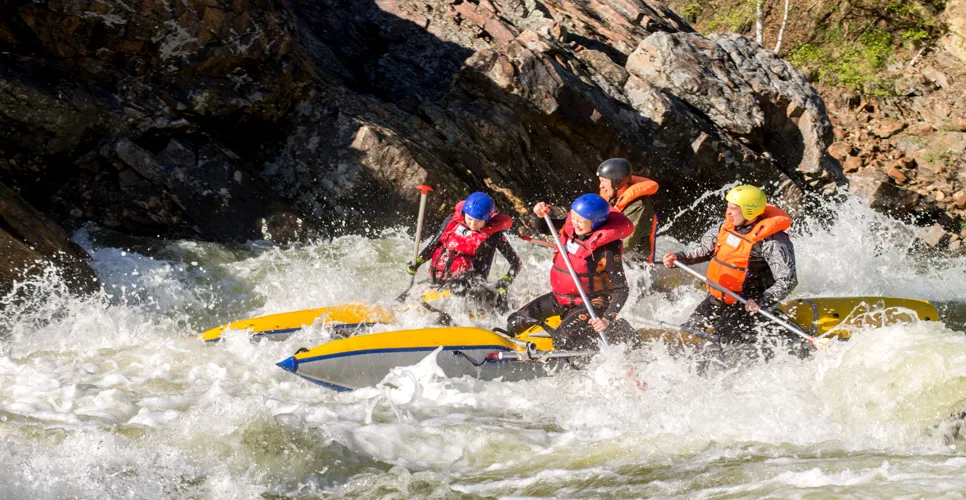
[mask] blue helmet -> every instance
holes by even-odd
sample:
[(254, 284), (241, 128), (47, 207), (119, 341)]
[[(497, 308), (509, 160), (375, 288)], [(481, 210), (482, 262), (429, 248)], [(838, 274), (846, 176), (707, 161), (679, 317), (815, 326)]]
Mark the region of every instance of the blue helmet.
[(602, 197), (596, 194), (584, 194), (575, 200), (571, 206), (572, 210), (582, 217), (592, 222), (592, 230), (596, 230), (607, 221), (611, 208), (607, 201)]
[(495, 211), (493, 199), (485, 193), (481, 192), (476, 192), (467, 197), (462, 208), (463, 213), (473, 218), (485, 221), (489, 221)]

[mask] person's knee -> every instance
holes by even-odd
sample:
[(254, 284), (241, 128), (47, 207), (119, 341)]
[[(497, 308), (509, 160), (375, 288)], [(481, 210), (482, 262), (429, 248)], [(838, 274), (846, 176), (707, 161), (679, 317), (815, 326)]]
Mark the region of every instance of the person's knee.
[(517, 335), (538, 323), (537, 321), (529, 317), (520, 311), (518, 311), (511, 314), (507, 319), (507, 331), (512, 335)]

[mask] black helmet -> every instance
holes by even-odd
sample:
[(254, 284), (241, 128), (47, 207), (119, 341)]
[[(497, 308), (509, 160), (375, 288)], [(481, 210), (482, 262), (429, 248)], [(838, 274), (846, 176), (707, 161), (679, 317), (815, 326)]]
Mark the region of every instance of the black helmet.
[(626, 159), (620, 158), (611, 158), (601, 163), (598, 167), (596, 176), (609, 179), (616, 184), (618, 184), (632, 176), (632, 169), (630, 164)]

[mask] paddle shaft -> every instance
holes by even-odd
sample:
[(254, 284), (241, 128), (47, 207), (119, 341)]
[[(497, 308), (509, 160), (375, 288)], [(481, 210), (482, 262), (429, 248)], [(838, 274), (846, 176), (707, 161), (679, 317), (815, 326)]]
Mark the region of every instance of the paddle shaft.
[[(425, 211), (428, 194), (433, 189), (425, 185), (420, 185), (416, 188), (420, 190), (420, 202), (418, 212), (417, 224), (415, 241), (413, 257), (411, 262), (415, 264), (419, 256), (419, 252), (421, 240), (421, 235), (425, 217)], [(413, 286), (416, 278), (415, 274), (411, 275), (409, 284), (407, 288), (396, 300), (403, 301), (406, 297)]]
[(529, 237), (522, 235), (518, 235), (522, 240), (532, 244), (543, 246), (550, 248), (555, 248), (554, 244), (541, 240)]
[(718, 336), (710, 333), (700, 331), (683, 326), (674, 324), (659, 320), (649, 319), (643, 319), (642, 322), (646, 325), (655, 328), (659, 328), (668, 329), (696, 336), (702, 338), (715, 341), (718, 340)]
[[(747, 304), (748, 300), (712, 281), (705, 276), (678, 261), (674, 261), (674, 265), (679, 268), (706, 283), (710, 286), (718, 290), (742, 304)], [(783, 327), (787, 330), (796, 335), (803, 338), (817, 347), (822, 347), (815, 343), (814, 337), (803, 332), (789, 323), (779, 318), (768, 311), (760, 308), (758, 312), (773, 322)]]
[[(557, 232), (548, 213), (544, 219), (556, 244), (557, 249), (561, 253), (562, 259), (566, 265), (577, 289), (590, 316), (594, 320), (598, 319), (596, 314), (582, 286), (575, 270), (569, 258), (566, 250), (563, 246), (557, 234)], [(606, 347), (608, 344), (602, 332), (597, 332), (601, 340)]]
[(425, 218), (425, 211), (428, 194), (428, 190), (421, 190), (420, 197), (420, 201), (419, 205), (417, 223), (414, 250), (412, 261), (415, 263), (419, 255), (421, 236)]

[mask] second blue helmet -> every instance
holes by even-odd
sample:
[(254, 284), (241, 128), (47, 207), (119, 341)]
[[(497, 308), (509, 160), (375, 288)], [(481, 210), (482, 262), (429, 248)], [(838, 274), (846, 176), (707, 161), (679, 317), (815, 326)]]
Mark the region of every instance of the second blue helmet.
[(463, 213), (473, 218), (485, 221), (489, 221), (495, 210), (495, 205), (493, 199), (485, 193), (481, 192), (476, 192), (467, 197), (462, 208)]
[(600, 227), (607, 221), (611, 208), (607, 201), (602, 197), (596, 194), (585, 194), (576, 199), (571, 206), (572, 210), (582, 217), (591, 221), (593, 231)]

